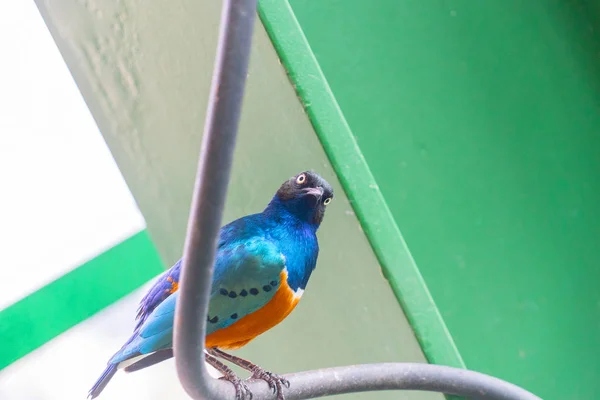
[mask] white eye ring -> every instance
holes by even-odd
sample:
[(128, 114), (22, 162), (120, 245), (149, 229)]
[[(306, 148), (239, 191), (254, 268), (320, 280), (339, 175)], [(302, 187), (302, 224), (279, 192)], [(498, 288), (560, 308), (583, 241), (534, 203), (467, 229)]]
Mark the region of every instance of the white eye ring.
[(296, 182), (298, 184), (304, 184), (306, 181), (306, 175), (304, 174), (302, 174), (297, 177)]
[(323, 203), (326, 207), (329, 203), (330, 205), (330, 203), (332, 199), (330, 196), (329, 198), (325, 199)]

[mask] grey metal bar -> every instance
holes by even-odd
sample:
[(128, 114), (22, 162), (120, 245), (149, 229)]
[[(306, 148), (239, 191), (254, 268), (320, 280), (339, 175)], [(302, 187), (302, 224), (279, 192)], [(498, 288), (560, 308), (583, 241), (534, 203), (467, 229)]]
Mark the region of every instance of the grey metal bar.
[[(229, 179), (247, 72), (257, 0), (224, 0), (217, 56), (194, 192), (188, 224), (174, 327), (174, 351), (179, 378), (186, 392), (195, 400), (205, 399), (210, 400), (233, 399), (236, 393), (231, 383), (213, 379), (207, 373), (204, 362), (205, 327), (216, 246)], [(538, 397), (514, 385), (490, 376), (466, 370), (427, 364), (392, 363), (350, 366), (316, 370), (286, 375), (292, 385), (283, 391), (288, 400), (306, 399), (344, 393), (380, 390), (415, 390), (440, 392), (484, 400), (540, 400)], [(275, 398), (264, 381), (248, 381), (255, 399)]]
[(207, 311), (217, 239), (221, 223), (241, 110), (256, 12), (257, 0), (223, 0), (219, 40), (199, 162), (184, 248), (179, 293), (174, 324), (174, 351), (179, 378), (186, 392), (194, 399), (214, 399), (223, 398), (223, 383), (210, 378), (204, 364), (204, 348)]
[[(340, 394), (369, 391), (400, 390), (430, 391), (461, 396), (471, 399), (482, 400), (541, 400), (540, 398), (517, 386), (494, 377), (476, 372), (463, 369), (420, 363), (382, 363), (347, 366), (315, 370), (285, 375), (290, 382), (290, 389), (283, 388), (286, 400), (300, 400)], [(254, 399), (270, 399), (275, 398), (265, 382), (259, 381), (253, 381), (248, 386), (254, 394)], [(230, 387), (223, 398), (232, 399), (234, 391)]]

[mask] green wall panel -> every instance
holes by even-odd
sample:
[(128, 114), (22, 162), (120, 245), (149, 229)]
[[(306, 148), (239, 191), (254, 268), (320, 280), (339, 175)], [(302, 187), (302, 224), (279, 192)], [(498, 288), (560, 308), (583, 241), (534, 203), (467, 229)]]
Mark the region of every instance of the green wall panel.
[(595, 18), (588, 13), (594, 3), (551, 1), (419, 1), (379, 0), (368, 3), (356, 0), (290, 0), (290, 4), (355, 138), (413, 255), (467, 367), (502, 377), (549, 399), (592, 399), (600, 390), (600, 293), (596, 287), (600, 276), (600, 57)]
[(0, 311), (0, 337), (2, 341), (0, 348), (0, 370), (44, 344), (60, 334), (133, 291), (159, 273), (163, 271), (163, 265), (147, 232), (144, 230), (135, 234), (19, 301)]

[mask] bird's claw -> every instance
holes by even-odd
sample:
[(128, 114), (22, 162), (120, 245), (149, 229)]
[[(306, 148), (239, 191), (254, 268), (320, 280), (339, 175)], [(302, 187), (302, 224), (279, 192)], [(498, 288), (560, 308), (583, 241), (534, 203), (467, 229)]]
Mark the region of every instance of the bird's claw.
[(236, 400), (252, 400), (253, 396), (252, 392), (251, 392), (246, 383), (236, 376), (223, 376), (218, 379), (225, 380), (232, 383), (234, 385), (236, 392)]
[(253, 372), (252, 378), (257, 379), (264, 380), (269, 386), (269, 387), (277, 397), (278, 400), (284, 400), (284, 396), (282, 390), (282, 385), (289, 389), (290, 385), (290, 382), (282, 376), (266, 371), (260, 367), (256, 367)]

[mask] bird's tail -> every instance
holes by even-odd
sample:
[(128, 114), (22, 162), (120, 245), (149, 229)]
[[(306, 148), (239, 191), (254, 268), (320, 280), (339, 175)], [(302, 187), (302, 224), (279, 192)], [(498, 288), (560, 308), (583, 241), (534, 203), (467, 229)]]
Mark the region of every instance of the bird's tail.
[(93, 399), (97, 397), (101, 393), (117, 371), (117, 364), (109, 364), (104, 371), (100, 377), (93, 386), (90, 390), (88, 394), (88, 399)]

